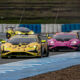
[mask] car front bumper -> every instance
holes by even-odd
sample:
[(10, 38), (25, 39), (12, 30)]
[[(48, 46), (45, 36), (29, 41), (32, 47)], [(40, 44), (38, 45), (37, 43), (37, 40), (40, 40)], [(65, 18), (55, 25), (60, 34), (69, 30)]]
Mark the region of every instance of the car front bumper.
[(78, 49), (78, 45), (65, 46), (59, 46), (49, 45), (48, 48), (49, 46), (49, 50), (56, 49), (63, 49), (61, 50), (70, 49), (77, 50)]
[(2, 51), (1, 54), (2, 58), (4, 56), (40, 56), (40, 52), (39, 54), (38, 51), (34, 50), (33, 52), (32, 50), (30, 51), (24, 52), (26, 51), (18, 52), (20, 51), (13, 52), (9, 51), (11, 52), (7, 51)]

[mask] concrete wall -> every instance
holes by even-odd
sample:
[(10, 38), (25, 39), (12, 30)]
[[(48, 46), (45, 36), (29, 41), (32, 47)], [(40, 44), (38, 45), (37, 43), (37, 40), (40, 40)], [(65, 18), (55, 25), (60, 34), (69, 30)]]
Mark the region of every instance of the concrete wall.
[(19, 27), (19, 24), (0, 24), (0, 32), (6, 33), (4, 32), (6, 32), (6, 28), (9, 27), (15, 27), (15, 28)]
[[(34, 31), (35, 32), (41, 33), (39, 32), (43, 33), (47, 33), (60, 32), (68, 32), (74, 30), (80, 30), (80, 24), (19, 24), (21, 25), (17, 24), (0, 24), (0, 32), (6, 32), (6, 28), (8, 27), (12, 27), (10, 26), (15, 27), (16, 27), (16, 28), (22, 25), (26, 25), (27, 27), (28, 28)], [(21, 26), (24, 27), (26, 26)]]
[[(41, 24), (41, 33), (50, 33), (57, 32), (61, 32), (61, 28), (62, 24)], [(6, 28), (9, 27), (13, 26), (11, 27), (17, 27), (15, 28), (19, 27), (19, 24), (0, 24), (0, 32), (6, 32)]]
[(50, 33), (57, 32), (61, 32), (61, 28), (62, 24), (41, 24), (41, 29), (42, 33)]

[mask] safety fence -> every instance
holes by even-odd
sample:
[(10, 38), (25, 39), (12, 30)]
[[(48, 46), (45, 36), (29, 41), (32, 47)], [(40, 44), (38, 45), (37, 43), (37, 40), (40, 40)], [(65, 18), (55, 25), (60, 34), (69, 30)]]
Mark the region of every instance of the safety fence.
[(14, 28), (20, 27), (24, 27), (29, 28), (29, 29), (34, 31), (36, 33), (48, 33), (61, 32), (69, 32), (73, 30), (80, 30), (80, 24), (0, 24), (0, 32), (4, 32), (2, 33), (6, 32), (7, 27), (16, 27)]

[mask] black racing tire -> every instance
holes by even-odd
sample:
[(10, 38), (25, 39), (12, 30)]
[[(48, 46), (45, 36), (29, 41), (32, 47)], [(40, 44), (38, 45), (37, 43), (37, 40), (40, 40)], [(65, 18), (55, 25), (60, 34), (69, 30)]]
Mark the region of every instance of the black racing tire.
[(44, 51), (45, 53), (44, 47), (41, 46), (41, 57), (40, 55), (41, 58), (44, 57)]
[(48, 57), (49, 55), (49, 48), (47, 46), (46, 56), (44, 57)]
[(11, 60), (12, 59), (18, 58), (15, 56), (10, 56)]
[(8, 56), (8, 59), (11, 59), (12, 57), (13, 56)]
[(79, 45), (77, 51), (80, 51), (80, 47)]
[(60, 50), (58, 49), (53, 49), (52, 52), (58, 52)]
[(11, 56), (5, 56), (0, 58), (4, 59), (11, 59), (13, 57)]
[(6, 37), (8, 40), (11, 36), (11, 34), (7, 33), (6, 32)]

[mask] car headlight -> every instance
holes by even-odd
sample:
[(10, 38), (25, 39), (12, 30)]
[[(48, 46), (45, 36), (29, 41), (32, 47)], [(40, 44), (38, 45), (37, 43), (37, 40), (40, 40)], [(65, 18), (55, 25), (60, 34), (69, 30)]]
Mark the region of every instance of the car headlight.
[(9, 50), (5, 50), (5, 51), (9, 52)]
[(33, 46), (35, 48), (38, 46)]
[(54, 41), (49, 42), (52, 44), (54, 44)]
[(21, 34), (21, 32), (16, 33), (19, 34)]
[(7, 46), (3, 46), (3, 51), (8, 51), (9, 53), (8, 47)]
[(34, 32), (30, 33), (33, 34), (34, 34)]
[(76, 41), (72, 41), (71, 44), (76, 44), (78, 42)]
[(6, 46), (4, 46), (4, 48), (9, 48)]
[(37, 46), (33, 45), (35, 46), (28, 46), (31, 48), (37, 48)]

